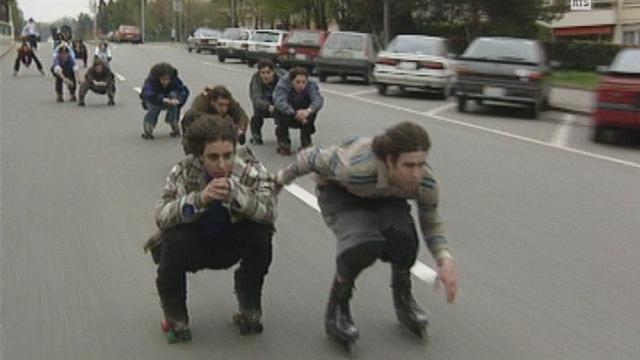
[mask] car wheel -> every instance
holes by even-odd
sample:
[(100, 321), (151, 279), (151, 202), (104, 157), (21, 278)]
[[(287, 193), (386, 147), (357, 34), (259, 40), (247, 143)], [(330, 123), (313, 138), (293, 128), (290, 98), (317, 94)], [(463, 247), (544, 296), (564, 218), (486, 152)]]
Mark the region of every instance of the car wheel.
[(327, 75), (325, 73), (319, 72), (318, 73), (318, 77), (320, 82), (323, 83), (327, 81)]
[(220, 56), (219, 54), (218, 59), (218, 61), (222, 63), (224, 63), (226, 59), (224, 56)]
[(615, 130), (611, 128), (603, 126), (596, 125), (593, 130), (592, 138), (594, 142), (599, 143), (605, 144), (614, 143), (616, 139), (617, 134)]
[(385, 84), (378, 84), (377, 89), (378, 89), (378, 93), (383, 96), (387, 94), (387, 85)]
[(458, 112), (462, 112), (462, 113), (466, 112), (466, 102), (467, 100), (465, 96), (459, 95), (457, 98), (457, 106)]

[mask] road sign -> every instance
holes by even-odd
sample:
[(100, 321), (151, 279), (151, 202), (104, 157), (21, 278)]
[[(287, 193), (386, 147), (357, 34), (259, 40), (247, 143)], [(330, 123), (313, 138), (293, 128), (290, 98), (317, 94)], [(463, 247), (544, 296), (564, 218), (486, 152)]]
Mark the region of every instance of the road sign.
[(570, 6), (571, 10), (586, 11), (588, 11), (592, 9), (592, 4), (591, 0), (571, 0), (570, 2)]

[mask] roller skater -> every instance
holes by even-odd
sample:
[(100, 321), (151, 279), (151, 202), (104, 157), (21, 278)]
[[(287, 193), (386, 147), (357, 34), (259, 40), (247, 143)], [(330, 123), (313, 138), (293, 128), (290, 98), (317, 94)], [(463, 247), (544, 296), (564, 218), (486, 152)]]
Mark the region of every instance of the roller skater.
[(189, 91), (178, 76), (178, 71), (174, 67), (167, 63), (158, 63), (152, 67), (149, 75), (145, 81), (140, 94), (143, 108), (147, 111), (143, 121), (143, 130), (141, 137), (146, 140), (154, 139), (153, 132), (161, 112), (166, 109), (165, 122), (169, 124), (172, 130), (170, 134), (171, 138), (180, 136), (179, 124), (178, 126), (180, 110), (185, 103), (189, 95)]
[(324, 219), (337, 238), (337, 250), (336, 271), (325, 314), (325, 328), (328, 336), (349, 352), (360, 335), (352, 319), (349, 303), (357, 276), (378, 259), (391, 263), (391, 286), (395, 311), (398, 320), (419, 337), (426, 338), (427, 316), (412, 295), (410, 270), (416, 260), (418, 248), (418, 237), (407, 199), (416, 199), (420, 224), (425, 242), (438, 265), (438, 278), (445, 286), (448, 303), (454, 302), (457, 286), (457, 274), (438, 212), (438, 185), (431, 170), (426, 163), (427, 153), (430, 147), (429, 136), (423, 128), (410, 122), (402, 122), (374, 138), (350, 138), (341, 145), (324, 148), (310, 147), (299, 152), (296, 161), (278, 172), (276, 179), (279, 187), (289, 184), (297, 178), (309, 173), (314, 173), (317, 184), (318, 202)]

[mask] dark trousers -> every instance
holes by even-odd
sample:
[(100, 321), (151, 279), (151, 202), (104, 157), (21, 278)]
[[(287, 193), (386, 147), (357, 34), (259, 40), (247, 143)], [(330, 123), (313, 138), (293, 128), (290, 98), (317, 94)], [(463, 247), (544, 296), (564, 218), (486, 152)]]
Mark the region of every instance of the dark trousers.
[(33, 60), (35, 62), (38, 69), (38, 70), (42, 71), (43, 67), (41, 63), (37, 57), (35, 53), (32, 52), (31, 54), (27, 55), (21, 55), (19, 54), (16, 59), (14, 65), (14, 72), (18, 72), (20, 68), (20, 64), (22, 63), (26, 66), (29, 66)]
[(262, 139), (262, 128), (264, 124), (264, 118), (271, 118), (275, 115), (264, 110), (260, 109), (254, 107), (254, 114), (251, 119), (250, 126), (251, 134), (253, 138)]
[(179, 116), (181, 107), (177, 106), (161, 105), (157, 105), (147, 102), (146, 106), (148, 110), (144, 117), (143, 124), (143, 129), (144, 133), (148, 134), (152, 134), (154, 129), (157, 124), (160, 113), (166, 109), (165, 122), (171, 125), (172, 131), (179, 131)]
[(115, 84), (112, 82), (106, 84), (106, 86), (98, 86), (94, 84), (90, 81), (86, 81), (79, 87), (79, 98), (82, 102), (89, 90), (101, 95), (107, 95), (109, 100), (113, 100), (115, 93)]
[(158, 262), (156, 283), (165, 316), (179, 320), (188, 320), (186, 305), (187, 284), (186, 279), (186, 272), (195, 272), (202, 269), (227, 269), (239, 262), (241, 266), (234, 272), (235, 290), (241, 308), (252, 309), (260, 308), (260, 302), (263, 283), (272, 260), (272, 242), (273, 226), (260, 224), (248, 220), (244, 220), (231, 226), (225, 233), (217, 238), (208, 238), (202, 235), (197, 224), (189, 224), (177, 226), (166, 231), (163, 235), (163, 241), (161, 245), (153, 249), (154, 260)]
[[(72, 85), (69, 85), (68, 88), (70, 95), (75, 95), (76, 87), (76, 82), (75, 73), (71, 70), (67, 70), (63, 69), (63, 76), (72, 81)], [(58, 95), (63, 95), (63, 78), (58, 75), (52, 71), (55, 78), (55, 90)]]
[(311, 114), (307, 120), (307, 123), (303, 125), (295, 119), (295, 115), (288, 115), (280, 111), (276, 110), (274, 112), (274, 117), (276, 124), (276, 135), (279, 147), (288, 148), (291, 146), (291, 141), (289, 132), (289, 128), (293, 128), (300, 129), (300, 143), (302, 147), (309, 147), (312, 143), (311, 135), (316, 132), (315, 125), (316, 113)]
[(332, 184), (318, 187), (319, 193), (318, 201), (325, 221), (334, 233), (337, 239), (337, 247), (336, 272), (340, 277), (349, 281), (354, 281), (361, 271), (373, 264), (378, 259), (390, 263), (395, 270), (408, 271), (414, 264), (417, 256), (418, 246), (418, 237), (413, 218), (410, 211), (410, 207), (405, 199), (395, 198), (362, 198), (352, 194), (340, 186)]

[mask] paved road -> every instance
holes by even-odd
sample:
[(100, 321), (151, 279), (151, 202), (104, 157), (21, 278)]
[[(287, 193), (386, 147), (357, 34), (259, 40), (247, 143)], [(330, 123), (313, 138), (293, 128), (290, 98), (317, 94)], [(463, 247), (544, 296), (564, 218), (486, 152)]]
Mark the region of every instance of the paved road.
[[(289, 193), (282, 194), (274, 261), (265, 289), (265, 333), (256, 337), (241, 337), (232, 326), (230, 318), (235, 308), (231, 272), (203, 272), (190, 277), (189, 303), (195, 340), (187, 345), (168, 346), (159, 330), (160, 311), (154, 284), (154, 266), (140, 246), (154, 228), (152, 209), (169, 169), (182, 154), (177, 140), (170, 138), (168, 126), (161, 124), (154, 142), (140, 140), (142, 112), (134, 87), (139, 87), (153, 62), (171, 61), (194, 94), (208, 84), (226, 84), (247, 109), (250, 69), (240, 64), (219, 64), (212, 55), (187, 54), (186, 50), (163, 45), (123, 46), (116, 49), (114, 67), (124, 80), (118, 82), (117, 107), (106, 107), (106, 99), (88, 95), (86, 108), (54, 102), (52, 79), (30, 73), (11, 78), (9, 58), (0, 60), (0, 226), (0, 353), (4, 359), (279, 359), (312, 359), (343, 358), (323, 335), (322, 316), (333, 269), (333, 239), (315, 210)], [(360, 278), (354, 301), (354, 316), (362, 333), (357, 356), (363, 359), (637, 359), (640, 352), (640, 275), (638, 232), (640, 157), (637, 146), (600, 146), (588, 141), (588, 119), (549, 112), (539, 121), (526, 120), (519, 112), (482, 107), (472, 114), (458, 114), (450, 104), (420, 95), (382, 97), (354, 81), (348, 84), (330, 82), (322, 87), (328, 103), (320, 116), (317, 144), (331, 144), (350, 134), (372, 135), (402, 119), (424, 124), (435, 140), (430, 162), (437, 171), (443, 187), (442, 209), (462, 276), (459, 301), (450, 307), (442, 295), (416, 279), (415, 295), (430, 311), (433, 331), (429, 345), (420, 345), (397, 325), (392, 310), (387, 267), (378, 263)], [(289, 161), (276, 155), (272, 122), (266, 121), (266, 144), (253, 150), (274, 171)], [(297, 184), (312, 193), (313, 183), (305, 177)], [(418, 260), (433, 265), (424, 249)]]

